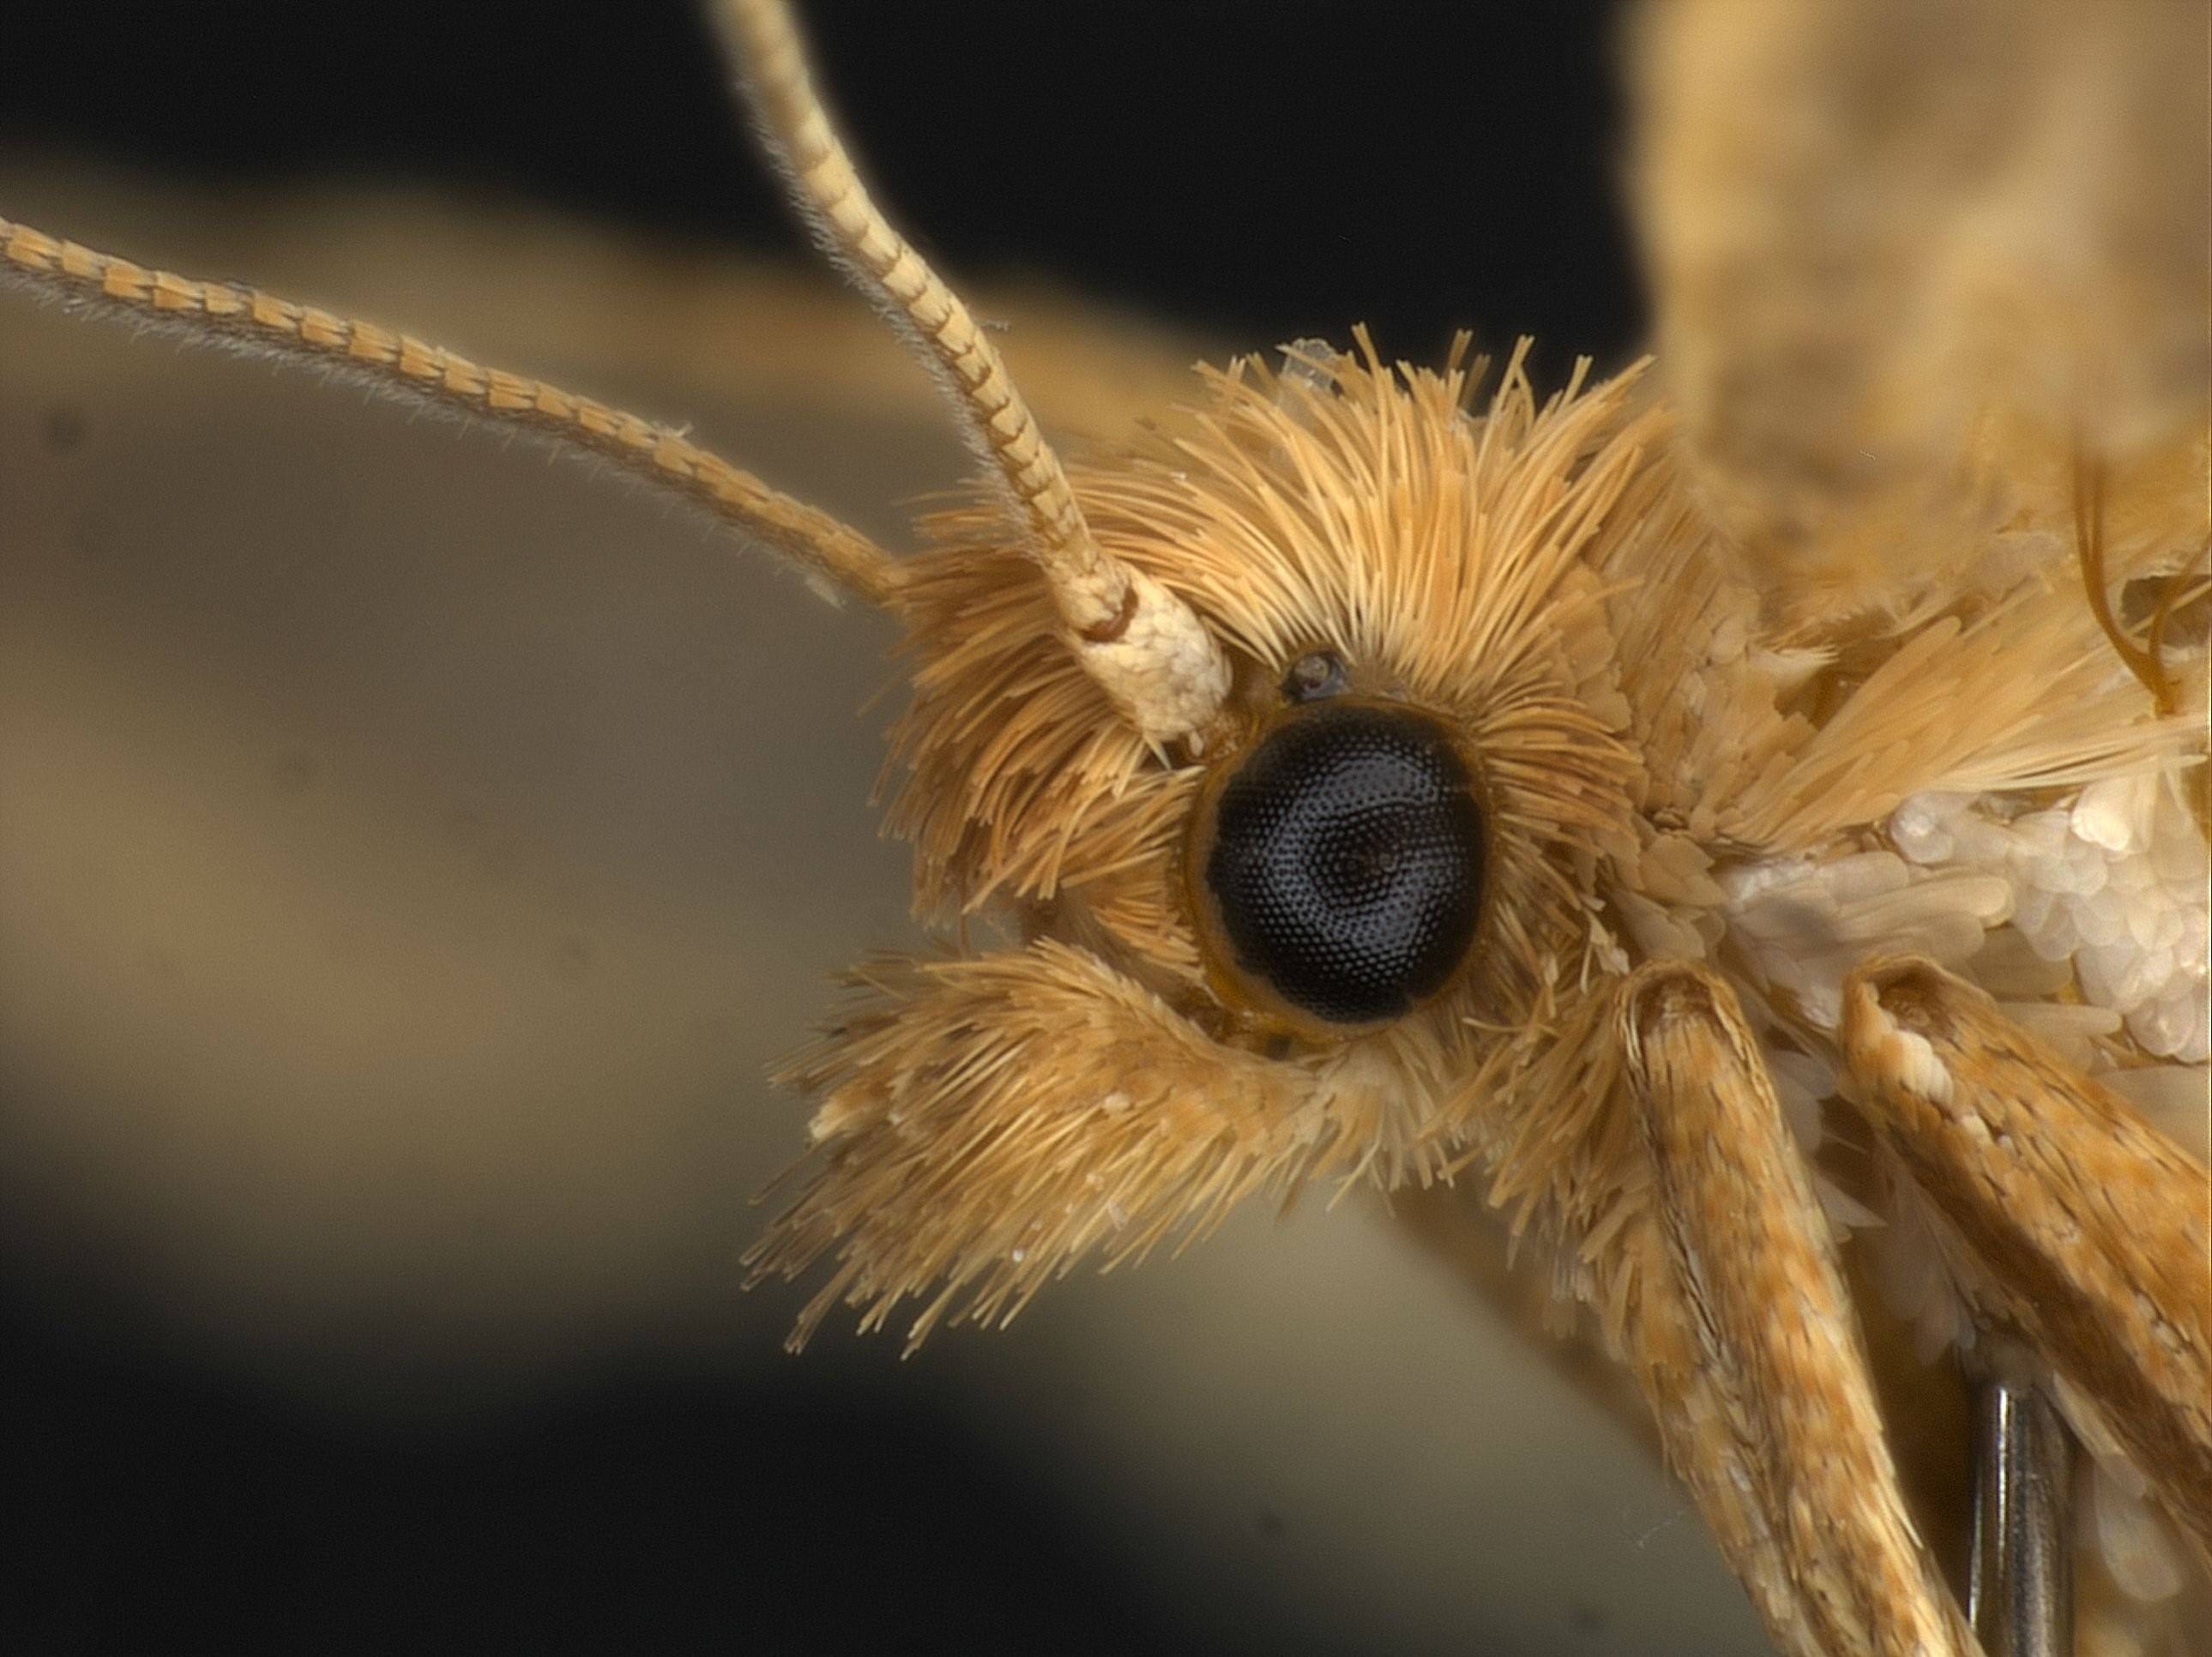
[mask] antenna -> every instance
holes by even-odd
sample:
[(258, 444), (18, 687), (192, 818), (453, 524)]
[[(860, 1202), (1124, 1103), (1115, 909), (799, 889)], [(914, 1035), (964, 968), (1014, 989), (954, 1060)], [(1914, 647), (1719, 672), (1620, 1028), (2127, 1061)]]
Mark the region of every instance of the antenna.
[(718, 9), (737, 56), (745, 99), (799, 209), (826, 252), (884, 307), (945, 387), (972, 444), (1008, 492), (1029, 550), (1045, 574), (1077, 659), (1146, 737), (1156, 744), (1196, 735), (1226, 700), (1230, 672), (1219, 646), (1186, 602), (1097, 545), (1061, 466), (994, 346), (965, 305), (888, 221), (871, 198), (814, 88), (793, 15), (781, 0), (719, 0)]

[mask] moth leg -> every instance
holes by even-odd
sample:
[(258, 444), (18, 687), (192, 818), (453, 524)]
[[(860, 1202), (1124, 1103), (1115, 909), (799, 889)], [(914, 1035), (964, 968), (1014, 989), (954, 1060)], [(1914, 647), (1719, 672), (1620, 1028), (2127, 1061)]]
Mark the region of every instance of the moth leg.
[(1624, 982), (1617, 1012), (1629, 1103), (1648, 1158), (1650, 1192), (1640, 1252), (1638, 1310), (1625, 1326), (1630, 1357), (1656, 1411), (1670, 1460), (1686, 1482), (1780, 1647), (1805, 1657), (1974, 1653), (1978, 1648), (1908, 1512), (1879, 1412), (1856, 1319), (1823, 1211), (1733, 992), (1705, 968), (1671, 962), (1644, 967)]
[(2006, 1018), (1988, 994), (1920, 958), (1869, 962), (1846, 980), (1843, 1029), (1848, 1064), (1872, 1128), (1943, 1215), (1972, 1257), (1962, 1290), (1984, 1315), (2009, 1327), (2102, 1421), (2174, 1517), (2212, 1554), (2212, 1177), (2204, 1166), (2145, 1123), (2125, 1102)]

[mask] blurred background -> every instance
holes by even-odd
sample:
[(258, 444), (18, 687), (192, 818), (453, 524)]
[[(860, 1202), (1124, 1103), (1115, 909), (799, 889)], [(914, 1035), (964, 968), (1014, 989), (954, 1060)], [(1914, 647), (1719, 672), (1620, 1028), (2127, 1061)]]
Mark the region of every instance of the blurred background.
[[(619, 480), (258, 365), (97, 328), (0, 294), (0, 1641), (39, 1651), (635, 1649), (1728, 1654), (1763, 1648), (1740, 1594), (1634, 1432), (1369, 1200), (1248, 1215), (1182, 1259), (1063, 1284), (1006, 1334), (945, 1333), (912, 1361), (836, 1326), (800, 1359), (778, 1350), (805, 1287), (739, 1294), (737, 1258), (765, 1218), (748, 1200), (803, 1149), (805, 1106), (761, 1079), (834, 1000), (828, 976), (867, 949), (908, 944), (902, 850), (878, 840), (870, 804), (896, 683), (878, 619), (821, 605), (792, 579)], [(709, 38), (690, 3), (567, 8), (442, 6), (43, 9), (11, 19), (0, 113), (0, 212), (120, 253), (351, 311), (663, 417), (898, 545), (904, 504), (961, 469), (925, 384), (862, 306), (811, 267), (729, 110)], [(1062, 432), (1108, 436), (1182, 388), (1190, 361), (1370, 322), (1387, 352), (1431, 360), (1460, 325), (1494, 347), (1534, 331), (1544, 373), (1625, 359), (1644, 331), (1617, 196), (1612, 9), (1200, 2), (1173, 5), (811, 5), (825, 80), (891, 207), (1006, 331), (1015, 373)]]
[[(933, 8), (818, 0), (801, 8), (830, 96), (880, 191), (935, 255), (970, 276), (1029, 270), (1226, 337), (1243, 349), (1371, 323), (1386, 349), (1427, 359), (1461, 326), (1497, 341), (1533, 331), (1560, 362), (1583, 350), (1613, 361), (1639, 347), (1644, 329), (1615, 182), (1622, 114), (1613, 61), (1622, 5), (1584, 0), (1534, 8), (1316, 0), (1116, 3), (1047, 17), (1025, 0), (972, 0)], [(274, 186), (428, 186), (446, 201), (530, 202), (636, 236), (790, 252), (804, 247), (730, 100), (702, 0), (555, 7), (492, 0), (460, 7), (403, 0), (328, 15), (272, 0), (244, 0), (212, 28), (159, 5), (121, 0), (97, 21), (50, 6), (10, 21), (11, 76), (0, 118), (10, 150), (100, 159), (240, 193)]]

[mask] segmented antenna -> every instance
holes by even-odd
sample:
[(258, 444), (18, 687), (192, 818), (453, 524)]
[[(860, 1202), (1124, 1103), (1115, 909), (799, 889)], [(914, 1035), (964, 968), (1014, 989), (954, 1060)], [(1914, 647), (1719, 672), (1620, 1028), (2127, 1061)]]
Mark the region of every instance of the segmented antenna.
[(720, 0), (719, 10), (737, 54), (744, 89), (769, 146), (787, 174), (793, 198), (827, 252), (909, 331), (924, 360), (939, 373), (973, 443), (1008, 488), (1032, 553), (1044, 572), (1079, 660), (1143, 733), (1156, 743), (1191, 736), (1212, 718), (1226, 696), (1230, 675), (1218, 646), (1187, 604), (1097, 546), (1061, 467), (994, 348), (964, 304), (890, 223), (871, 198), (815, 91), (792, 14), (781, 0)]
[(22, 287), (81, 313), (124, 318), (187, 339), (337, 373), (386, 396), (529, 429), (560, 449), (592, 453), (690, 501), (855, 596), (881, 605), (896, 586), (900, 565), (866, 537), (828, 514), (783, 494), (667, 428), (525, 376), (483, 366), (442, 348), (239, 284), (198, 281), (141, 265), (0, 218), (0, 286)]

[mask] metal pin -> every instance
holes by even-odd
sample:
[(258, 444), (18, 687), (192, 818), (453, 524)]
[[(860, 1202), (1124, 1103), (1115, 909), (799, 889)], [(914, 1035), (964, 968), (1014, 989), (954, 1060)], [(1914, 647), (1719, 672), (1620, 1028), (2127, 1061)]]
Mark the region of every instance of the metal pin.
[(1974, 1448), (1977, 1478), (1969, 1597), (1970, 1621), (1989, 1657), (2070, 1657), (2075, 1649), (2070, 1511), (2070, 1442), (2063, 1423), (2038, 1388), (2024, 1381), (1992, 1377), (1979, 1385), (1975, 1399)]

